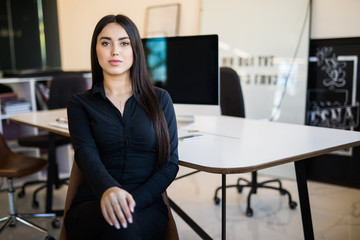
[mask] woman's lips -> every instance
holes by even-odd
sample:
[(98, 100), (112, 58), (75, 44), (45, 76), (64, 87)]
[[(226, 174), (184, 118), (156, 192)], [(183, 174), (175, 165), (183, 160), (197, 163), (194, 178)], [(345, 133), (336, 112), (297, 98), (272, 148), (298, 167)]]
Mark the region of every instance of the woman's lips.
[(110, 60), (109, 62), (112, 66), (116, 66), (120, 65), (122, 61), (118, 60)]

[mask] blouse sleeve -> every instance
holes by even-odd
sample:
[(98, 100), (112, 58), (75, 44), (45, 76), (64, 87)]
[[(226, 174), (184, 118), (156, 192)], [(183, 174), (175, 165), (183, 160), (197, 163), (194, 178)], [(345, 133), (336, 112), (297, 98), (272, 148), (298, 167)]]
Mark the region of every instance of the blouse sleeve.
[(83, 175), (85, 181), (88, 182), (96, 196), (100, 199), (105, 190), (114, 186), (122, 187), (109, 173), (101, 161), (100, 157), (90, 126), (88, 115), (82, 104), (82, 100), (75, 95), (71, 99), (68, 104), (67, 110), (69, 129), (75, 154), (75, 160), (79, 168)]
[(175, 178), (179, 169), (178, 164), (178, 145), (177, 126), (175, 113), (172, 101), (169, 94), (165, 91), (161, 91), (159, 98), (159, 101), (162, 107), (164, 114), (168, 127), (170, 142), (170, 158), (168, 164), (163, 167), (153, 174), (151, 178), (148, 181), (133, 192), (132, 195), (136, 203), (136, 208), (134, 208), (138, 210), (145, 207), (159, 197), (167, 188), (172, 182)]

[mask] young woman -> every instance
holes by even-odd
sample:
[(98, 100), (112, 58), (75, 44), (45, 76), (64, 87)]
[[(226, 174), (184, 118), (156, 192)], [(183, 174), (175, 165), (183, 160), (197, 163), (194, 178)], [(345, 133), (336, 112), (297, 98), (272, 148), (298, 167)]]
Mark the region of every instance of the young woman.
[(168, 93), (161, 89), (153, 87), (148, 75), (141, 39), (135, 24), (125, 15), (109, 15), (102, 18), (96, 26), (93, 34), (91, 46), (92, 88), (71, 98), (68, 105), (68, 115), (69, 129), (75, 153), (75, 168), (82, 174), (77, 180), (71, 179), (69, 189), (78, 186), (70, 206), (64, 207), (67, 209), (64, 221), (68, 239), (122, 239), (157, 239), (163, 239), (168, 222), (168, 210), (161, 196), (174, 179), (178, 171), (177, 134), (176, 120), (172, 102)]

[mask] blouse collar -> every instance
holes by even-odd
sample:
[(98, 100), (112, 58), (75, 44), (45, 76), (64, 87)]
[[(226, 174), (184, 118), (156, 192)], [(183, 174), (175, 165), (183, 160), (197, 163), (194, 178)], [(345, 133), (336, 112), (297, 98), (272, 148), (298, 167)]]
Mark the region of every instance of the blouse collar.
[(93, 87), (92, 90), (92, 94), (96, 95), (97, 94), (101, 94), (102, 97), (106, 98), (104, 87), (102, 80), (101, 82), (97, 82)]

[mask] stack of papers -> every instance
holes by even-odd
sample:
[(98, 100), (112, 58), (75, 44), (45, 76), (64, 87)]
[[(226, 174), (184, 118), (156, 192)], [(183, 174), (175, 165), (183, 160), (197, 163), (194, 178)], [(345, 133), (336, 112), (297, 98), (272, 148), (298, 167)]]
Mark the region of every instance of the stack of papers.
[(61, 122), (50, 122), (49, 125), (65, 129), (68, 129), (68, 123), (66, 122), (67, 123)]
[(20, 99), (18, 100), (10, 100), (2, 102), (1, 103), (1, 108), (2, 114), (12, 115), (15, 114), (31, 112), (31, 103), (32, 102)]

